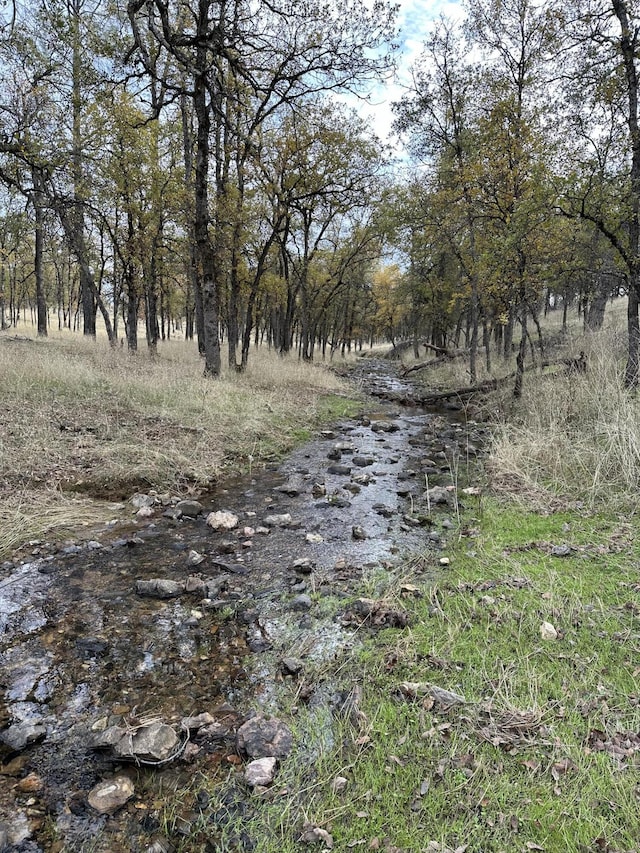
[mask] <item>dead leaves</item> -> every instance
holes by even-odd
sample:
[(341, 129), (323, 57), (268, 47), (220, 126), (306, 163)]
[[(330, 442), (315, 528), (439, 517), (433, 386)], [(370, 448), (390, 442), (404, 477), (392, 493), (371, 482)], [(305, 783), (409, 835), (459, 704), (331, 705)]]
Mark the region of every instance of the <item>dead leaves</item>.
[(305, 824), (301, 835), (299, 841), (306, 844), (311, 844), (320, 843), (324, 845), (324, 849), (332, 849), (334, 844), (332, 835), (326, 830), (312, 824)]
[(588, 741), (588, 751), (607, 753), (614, 759), (620, 769), (623, 769), (636, 754), (640, 753), (640, 733), (632, 732), (615, 733), (611, 736), (598, 729), (594, 729), (589, 732)]
[(440, 710), (445, 711), (457, 705), (466, 704), (466, 700), (464, 696), (456, 693), (425, 682), (403, 682), (398, 685), (398, 691), (400, 695), (407, 699), (415, 699), (424, 698), (423, 704), (426, 709), (431, 710), (435, 705)]
[(503, 709), (495, 709), (489, 705), (481, 709), (481, 714), (489, 718), (487, 722), (478, 729), (479, 736), (485, 740), (511, 754), (516, 753), (520, 748), (533, 745), (538, 746), (545, 744), (544, 736), (548, 733), (542, 722), (542, 715), (538, 710), (523, 711), (511, 708)]

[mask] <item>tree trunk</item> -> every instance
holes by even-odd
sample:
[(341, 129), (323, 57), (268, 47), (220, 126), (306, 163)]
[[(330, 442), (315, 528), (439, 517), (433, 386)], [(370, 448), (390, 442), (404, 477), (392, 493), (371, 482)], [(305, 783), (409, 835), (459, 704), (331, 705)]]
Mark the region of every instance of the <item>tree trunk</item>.
[(47, 309), (44, 290), (43, 267), (43, 222), (44, 218), (42, 184), (42, 179), (38, 170), (33, 168), (32, 173), (34, 187), (32, 201), (34, 207), (35, 221), (35, 238), (34, 257), (36, 292), (37, 324), (37, 335), (47, 337)]
[(513, 394), (514, 398), (519, 399), (522, 394), (526, 348), (528, 335), (527, 324), (527, 310), (525, 306), (522, 310), (521, 325), (521, 338), (516, 361), (516, 374)]
[(640, 336), (639, 303), (638, 292), (635, 287), (631, 286), (629, 290), (627, 314), (628, 356), (625, 372), (625, 386), (629, 388), (637, 388), (640, 378)]
[(209, 147), (210, 117), (209, 106), (206, 100), (207, 53), (203, 38), (208, 34), (209, 0), (199, 0), (198, 30), (202, 35), (202, 40), (198, 48), (194, 86), (194, 107), (197, 125), (196, 134), (195, 195), (195, 218), (196, 256), (199, 281), (202, 289), (202, 301), (204, 328), (204, 341), (205, 375), (219, 377), (221, 370), (221, 362), (219, 328), (219, 307), (214, 264), (214, 255), (209, 232), (209, 209), (208, 192), (210, 147)]

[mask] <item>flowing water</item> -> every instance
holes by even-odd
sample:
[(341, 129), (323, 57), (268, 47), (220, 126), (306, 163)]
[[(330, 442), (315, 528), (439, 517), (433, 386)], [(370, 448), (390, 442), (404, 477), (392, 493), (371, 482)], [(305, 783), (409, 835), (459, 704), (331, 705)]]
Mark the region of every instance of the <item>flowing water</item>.
[[(33, 853), (66, 850), (148, 850), (154, 825), (143, 802), (131, 803), (112, 817), (99, 816), (85, 801), (90, 788), (114, 770), (111, 759), (91, 748), (94, 731), (109, 722), (151, 715), (177, 726), (181, 718), (218, 708), (241, 717), (254, 708), (278, 714), (282, 657), (295, 656), (312, 668), (334, 659), (354, 643), (354, 631), (340, 619), (344, 605), (362, 586), (374, 595), (376, 583), (406, 555), (430, 548), (438, 556), (454, 511), (450, 506), (440, 510), (433, 526), (423, 524), (425, 487), (450, 483), (463, 475), (482, 441), (482, 428), (465, 423), (459, 413), (432, 413), (379, 400), (366, 417), (337, 424), (291, 454), (280, 466), (231, 480), (201, 499), (206, 511), (196, 519), (164, 517), (161, 507), (153, 518), (121, 520), (91, 533), (92, 537), (57, 549), (44, 543), (34, 546), (32, 557), (0, 566), (0, 730), (31, 731), (32, 744), (0, 747), (0, 852)], [(369, 392), (405, 402), (413, 400), (411, 385), (394, 378), (385, 362), (369, 362), (359, 367), (360, 384)], [(136, 581), (155, 578), (183, 581), (190, 576), (211, 582), (207, 599), (199, 592), (164, 600), (136, 594)], [(229, 740), (195, 754), (192, 766), (138, 771), (152, 777), (211, 772), (234, 747)], [(204, 521), (210, 510), (227, 510), (239, 516), (238, 529), (216, 533)], [(287, 514), (292, 521), (261, 531), (268, 516)], [(326, 691), (315, 696), (317, 707), (328, 701)], [(197, 566), (191, 551), (204, 558)]]

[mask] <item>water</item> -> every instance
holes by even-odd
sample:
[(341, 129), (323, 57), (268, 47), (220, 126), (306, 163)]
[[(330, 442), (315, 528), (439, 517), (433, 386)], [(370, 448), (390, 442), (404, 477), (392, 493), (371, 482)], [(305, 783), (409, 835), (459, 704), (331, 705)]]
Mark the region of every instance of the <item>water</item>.
[[(241, 528), (260, 526), (267, 515), (289, 513), (294, 521), (290, 527), (274, 527), (269, 534), (216, 533), (206, 526), (204, 517), (176, 522), (160, 517), (139, 524), (133, 521), (91, 532), (93, 544), (74, 553), (57, 552), (13, 567), (6, 564), (0, 577), (0, 722), (43, 721), (47, 737), (23, 751), (14, 763), (15, 777), (0, 777), (0, 821), (13, 828), (14, 850), (22, 850), (16, 839), (29, 837), (30, 851), (56, 849), (50, 833), (52, 820), (59, 838), (73, 851), (86, 834), (94, 835), (94, 851), (132, 850), (134, 837), (144, 849), (146, 803), (138, 810), (131, 804), (109, 820), (106, 840), (96, 831), (106, 823), (85, 805), (89, 789), (113, 770), (110, 761), (90, 748), (91, 730), (100, 722), (118, 722), (133, 714), (153, 714), (170, 724), (228, 702), (242, 714), (256, 708), (276, 714), (281, 710), (282, 682), (280, 662), (284, 656), (300, 656), (308, 668), (317, 670), (338, 658), (358, 640), (338, 616), (354, 587), (374, 587), (403, 556), (427, 547), (429, 529), (414, 521), (425, 513), (424, 486), (451, 481), (452, 465), (460, 466), (467, 440), (467, 429), (443, 416), (381, 404), (367, 419), (344, 422), (293, 452), (278, 469), (234, 479), (202, 499), (207, 511), (222, 509), (238, 514)], [(138, 596), (134, 587), (138, 579), (162, 578), (182, 581), (194, 574), (221, 584), (214, 601), (190, 594), (166, 601)], [(410, 395), (410, 384), (388, 377), (388, 365), (381, 363), (361, 378), (363, 385), (384, 395)], [(179, 766), (144, 772), (149, 792), (160, 781), (184, 776), (185, 768)], [(42, 779), (42, 790), (24, 796), (11, 783), (33, 771)], [(330, 685), (309, 701), (315, 717), (331, 720), (323, 711)], [(225, 743), (217, 760), (208, 753), (196, 760), (210, 773), (232, 747)], [(291, 610), (296, 594), (310, 594), (313, 603), (309, 612)], [(201, 566), (188, 567), (188, 553), (193, 549), (206, 556)], [(293, 566), (298, 558), (308, 558), (312, 574), (304, 575)], [(349, 473), (331, 473), (329, 467), (338, 464), (348, 466)]]

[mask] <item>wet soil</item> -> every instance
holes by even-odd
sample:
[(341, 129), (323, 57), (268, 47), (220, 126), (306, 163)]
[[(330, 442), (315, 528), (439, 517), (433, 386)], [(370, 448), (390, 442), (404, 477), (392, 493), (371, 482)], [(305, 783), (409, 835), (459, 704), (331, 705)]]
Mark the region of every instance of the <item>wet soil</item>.
[[(412, 385), (394, 378), (387, 363), (368, 361), (360, 364), (356, 378), (361, 388), (380, 397), (365, 417), (337, 424), (291, 454), (279, 467), (232, 480), (201, 500), (206, 512), (195, 519), (166, 517), (161, 506), (152, 518), (119, 521), (91, 533), (93, 538), (56, 549), (44, 543), (33, 546), (29, 555), (0, 566), (0, 730), (33, 723), (34, 742), (18, 748), (0, 744), (0, 852), (25, 853), (88, 849), (102, 851), (149, 850), (157, 822), (152, 816), (159, 793), (198, 771), (209, 774), (238, 765), (231, 724), (228, 738), (196, 742), (189, 757), (161, 769), (130, 769), (143, 792), (112, 817), (100, 816), (87, 804), (86, 795), (97, 782), (113, 773), (114, 762), (91, 747), (95, 729), (151, 714), (177, 727), (183, 717), (207, 711), (238, 722), (254, 709), (282, 716), (283, 657), (302, 661), (302, 670), (296, 674), (299, 698), (326, 704), (338, 685), (316, 683), (315, 675), (356, 642), (356, 632), (344, 613), (353, 598), (364, 593), (373, 597), (407, 554), (430, 553), (423, 565), (436, 567), (450, 527), (455, 524), (455, 502), (436, 509), (425, 503), (425, 488), (464, 480), (483, 440), (483, 427), (465, 422), (459, 412), (430, 413), (387, 400), (412, 402)], [(183, 581), (190, 576), (209, 582), (208, 597), (195, 593), (164, 600), (136, 595), (137, 580), (155, 578)], [(218, 533), (204, 521), (210, 510), (227, 510), (239, 516), (239, 528)], [(194, 566), (192, 551), (205, 558)]]

